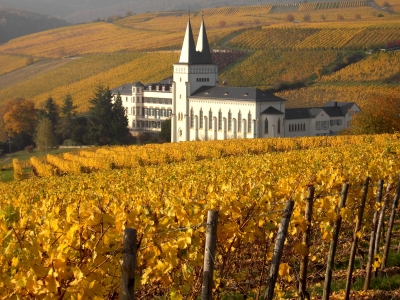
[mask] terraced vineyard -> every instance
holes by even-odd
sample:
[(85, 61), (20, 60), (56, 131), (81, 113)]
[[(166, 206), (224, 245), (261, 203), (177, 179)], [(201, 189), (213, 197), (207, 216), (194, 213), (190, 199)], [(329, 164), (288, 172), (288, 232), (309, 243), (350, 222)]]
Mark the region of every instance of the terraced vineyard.
[(319, 51), (271, 51), (258, 51), (246, 59), (232, 67), (221, 73), (219, 76), (231, 86), (256, 86), (262, 88), (271, 87), (277, 80), (290, 81), (296, 81), (305, 79), (316, 73), (316, 67), (325, 66), (337, 60), (338, 56), (338, 52), (333, 50)]
[(384, 80), (391, 77), (396, 74), (400, 73), (400, 52), (380, 52), (372, 55), (362, 61), (355, 64), (352, 64), (345, 68), (340, 70), (329, 76), (323, 77), (322, 82), (363, 82)]
[(0, 76), (2, 75), (24, 67), (35, 62), (37, 60), (32, 57), (28, 57), (11, 55), (4, 55), (0, 54)]
[(31, 99), (36, 103), (40, 103), (44, 101), (51, 95), (56, 102), (61, 102), (65, 95), (70, 94), (79, 106), (79, 111), (86, 111), (88, 108), (88, 102), (91, 98), (95, 89), (98, 85), (103, 85), (114, 87), (123, 83), (141, 81), (146, 83), (161, 80), (171, 75), (171, 64), (177, 61), (179, 54), (164, 52), (149, 53), (103, 54), (88, 56), (81, 59), (73, 60), (68, 64), (54, 70), (49, 71), (13, 86), (0, 90), (0, 99), (6, 100), (12, 98), (16, 95), (25, 98)]
[(350, 26), (335, 28), (317, 28), (314, 26), (306, 27), (308, 26), (283, 28), (278, 27), (274, 28), (264, 27), (264, 29), (250, 30), (244, 32), (230, 41), (229, 46), (246, 49), (303, 49), (307, 50), (316, 49), (365, 49), (375, 47), (384, 46), (387, 42), (400, 39), (400, 27), (374, 27), (362, 28), (357, 26), (352, 28), (350, 24)]
[(276, 95), (287, 100), (286, 105), (287, 108), (303, 107), (322, 106), (328, 101), (355, 102), (362, 108), (365, 102), (375, 95), (382, 96), (392, 96), (399, 95), (400, 91), (400, 86), (396, 85), (363, 85), (361, 84), (345, 85), (346, 84), (338, 85), (329, 85), (313, 86), (296, 90), (285, 91), (277, 93)]

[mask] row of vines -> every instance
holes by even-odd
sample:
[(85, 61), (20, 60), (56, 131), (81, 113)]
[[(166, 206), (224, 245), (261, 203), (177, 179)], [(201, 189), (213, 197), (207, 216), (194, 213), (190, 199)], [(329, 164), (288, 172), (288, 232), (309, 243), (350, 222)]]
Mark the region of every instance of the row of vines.
[[(295, 294), (296, 289), (296, 265), (305, 254), (310, 256), (310, 272), (317, 274), (321, 265), (325, 264), (326, 254), (332, 234), (333, 223), (339, 214), (343, 217), (343, 232), (337, 254), (337, 261), (346, 260), (361, 188), (365, 176), (370, 176), (373, 183), (382, 178), (387, 182), (395, 183), (400, 166), (398, 156), (400, 145), (397, 135), (351, 137), (295, 140), (294, 144), (277, 139), (275, 147), (287, 147), (288, 151), (269, 151), (271, 140), (255, 140), (242, 142), (210, 142), (181, 144), (174, 150), (172, 145), (148, 146), (140, 151), (150, 161), (148, 166), (144, 160), (132, 168), (109, 170), (78, 175), (54, 176), (0, 185), (0, 270), (0, 296), (36, 299), (103, 299), (117, 298), (120, 282), (122, 232), (126, 227), (137, 228), (139, 244), (137, 256), (136, 295), (146, 300), (164, 296), (173, 299), (196, 299), (201, 289), (201, 270), (204, 249), (205, 219), (209, 209), (219, 210), (219, 215), (214, 297), (241, 294), (256, 299), (266, 274), (262, 269), (270, 263), (273, 253), (273, 244), (286, 200), (293, 199), (295, 203), (276, 291), (281, 297)], [(308, 249), (301, 243), (301, 235), (308, 225), (303, 214), (309, 185), (314, 185), (317, 197), (314, 206), (312, 247)], [(122, 151), (130, 151), (117, 147), (81, 152), (80, 156), (103, 155), (117, 164)], [(342, 182), (351, 182), (346, 209), (336, 213)], [(198, 148), (205, 155), (214, 153), (219, 158), (197, 160), (190, 152)], [(366, 215), (374, 212), (375, 185), (368, 197)], [(173, 156), (182, 157), (182, 162), (158, 163), (156, 161), (170, 161)], [(370, 225), (367, 221), (362, 229), (361, 236), (369, 233)], [(304, 150), (288, 150), (292, 147), (301, 149), (302, 141), (311, 147)], [(225, 156), (221, 151), (237, 153), (242, 149), (242, 155)], [(318, 147), (322, 143), (329, 147)]]

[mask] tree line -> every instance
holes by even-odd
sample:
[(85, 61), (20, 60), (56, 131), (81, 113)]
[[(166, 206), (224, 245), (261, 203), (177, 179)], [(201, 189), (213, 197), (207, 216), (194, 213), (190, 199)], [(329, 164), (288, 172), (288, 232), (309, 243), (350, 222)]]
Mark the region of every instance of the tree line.
[(31, 100), (21, 99), (16, 99), (6, 102), (4, 106), (0, 108), (0, 152), (10, 152), (23, 149), (35, 145), (41, 150), (54, 148), (61, 144), (70, 146), (77, 145), (114, 145), (129, 144), (135, 142), (129, 131), (126, 112), (119, 94), (115, 98), (108, 87), (98, 86), (90, 103), (90, 108), (86, 114), (78, 114), (77, 107), (69, 94), (63, 98), (61, 105), (57, 105), (51, 96), (45, 101), (43, 107), (38, 109)]

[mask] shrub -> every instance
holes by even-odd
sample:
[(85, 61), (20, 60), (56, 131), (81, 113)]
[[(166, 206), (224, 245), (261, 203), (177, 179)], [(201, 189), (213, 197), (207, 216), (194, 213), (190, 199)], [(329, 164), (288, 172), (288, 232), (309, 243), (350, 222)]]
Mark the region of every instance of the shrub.
[(25, 147), (25, 151), (28, 153), (32, 153), (34, 148), (34, 146), (33, 145), (29, 145)]
[(306, 22), (310, 22), (311, 21), (311, 17), (310, 14), (305, 14), (303, 17), (303, 21)]
[(293, 22), (294, 20), (295, 19), (293, 14), (288, 14), (285, 18), (285, 20), (289, 22)]

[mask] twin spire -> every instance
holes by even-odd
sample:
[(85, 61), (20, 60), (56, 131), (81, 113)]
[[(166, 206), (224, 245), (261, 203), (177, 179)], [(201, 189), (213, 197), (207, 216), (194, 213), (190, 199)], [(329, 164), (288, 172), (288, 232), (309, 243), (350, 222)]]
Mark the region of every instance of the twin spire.
[(190, 20), (189, 18), (188, 22), (185, 35), (183, 44), (180, 58), (179, 63), (200, 64), (212, 64), (212, 58), (205, 27), (203, 19), (202, 21), (196, 47), (195, 46)]

